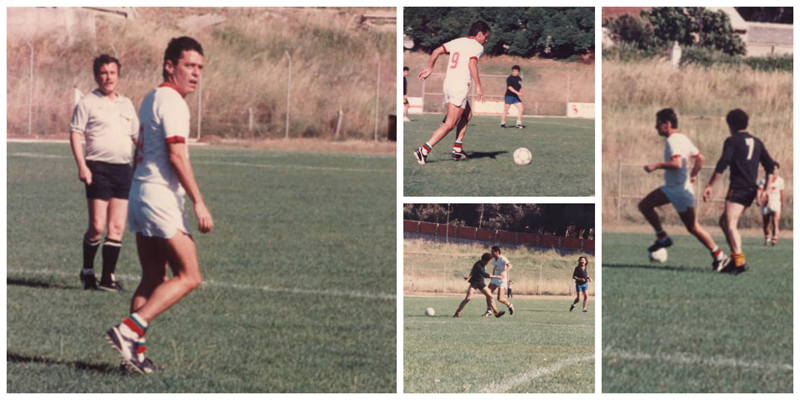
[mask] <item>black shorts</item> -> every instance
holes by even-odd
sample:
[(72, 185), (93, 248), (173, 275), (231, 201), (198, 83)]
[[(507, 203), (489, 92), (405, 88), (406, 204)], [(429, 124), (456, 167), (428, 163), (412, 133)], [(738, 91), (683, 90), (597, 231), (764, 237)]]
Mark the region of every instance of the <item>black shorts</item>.
[(757, 192), (757, 188), (730, 188), (726, 197), (726, 201), (728, 201), (743, 205), (744, 207), (748, 207), (752, 204), (755, 199)]
[(481, 282), (477, 283), (470, 282), (471, 287), (474, 289), (481, 290), (486, 287), (486, 286), (485, 282)]
[(85, 185), (87, 199), (111, 200), (111, 198), (128, 199), (132, 178), (132, 167), (128, 164), (113, 164), (96, 161), (87, 161), (86, 163), (92, 174), (92, 181), (91, 185)]

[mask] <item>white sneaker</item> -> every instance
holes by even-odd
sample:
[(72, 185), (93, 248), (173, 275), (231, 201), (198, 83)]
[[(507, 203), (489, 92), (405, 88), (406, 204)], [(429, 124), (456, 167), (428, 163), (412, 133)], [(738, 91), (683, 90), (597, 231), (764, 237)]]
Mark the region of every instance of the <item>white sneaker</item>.
[(408, 118), (408, 117), (404, 117), (403, 121), (406, 122), (411, 122), (413, 121)]

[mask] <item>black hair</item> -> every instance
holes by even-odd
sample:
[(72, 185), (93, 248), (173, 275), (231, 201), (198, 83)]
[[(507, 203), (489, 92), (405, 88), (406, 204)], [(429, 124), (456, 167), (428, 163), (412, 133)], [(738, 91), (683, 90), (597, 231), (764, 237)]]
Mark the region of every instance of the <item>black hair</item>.
[(486, 34), (490, 32), (488, 24), (482, 21), (478, 21), (474, 23), (473, 23), (469, 31), (468, 36), (471, 37), (477, 36), (478, 33), (482, 33)]
[[(176, 66), (184, 51), (195, 51), (201, 55), (204, 55), (202, 47), (200, 43), (191, 37), (185, 36), (171, 39), (164, 54), (164, 66), (167, 61), (171, 61), (172, 65)], [(168, 78), (168, 73), (166, 68), (162, 67), (162, 76), (166, 81)]]
[(578, 266), (580, 266), (580, 260), (583, 259), (586, 261), (586, 265), (588, 265), (588, 258), (584, 256), (580, 256), (579, 259)]
[(484, 253), (481, 257), (481, 261), (486, 262), (490, 261), (493, 258), (491, 254), (489, 253)]
[(657, 122), (670, 122), (673, 129), (678, 129), (678, 120), (677, 115), (673, 109), (669, 108), (665, 108), (657, 112), (656, 116)]
[(492, 246), (491, 249), (493, 252), (497, 252), (500, 253), (501, 251), (500, 247), (495, 245), (496, 246)]
[(512, 71), (515, 70), (520, 71), (520, 69), (519, 65), (515, 65), (513, 66), (512, 67)]
[(740, 109), (734, 109), (729, 112), (726, 117), (726, 121), (730, 129), (737, 132), (745, 129), (748, 127), (749, 117), (746, 112)]
[(118, 59), (107, 54), (102, 54), (93, 60), (93, 73), (96, 78), (100, 75), (100, 68), (104, 65), (113, 63), (117, 65), (118, 71), (118, 76), (121, 71), (121, 65)]
[(409, 71), (409, 67), (405, 66), (404, 65), (403, 71)]

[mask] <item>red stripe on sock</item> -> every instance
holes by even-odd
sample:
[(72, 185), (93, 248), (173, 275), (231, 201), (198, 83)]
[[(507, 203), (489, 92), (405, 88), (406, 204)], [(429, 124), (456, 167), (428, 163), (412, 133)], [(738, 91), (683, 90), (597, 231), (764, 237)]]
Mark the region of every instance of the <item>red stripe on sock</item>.
[(139, 335), (140, 337), (144, 335), (146, 333), (129, 317), (127, 317), (123, 322), (124, 324)]
[(137, 354), (141, 354), (145, 353), (146, 349), (146, 346), (137, 346), (136, 351)]

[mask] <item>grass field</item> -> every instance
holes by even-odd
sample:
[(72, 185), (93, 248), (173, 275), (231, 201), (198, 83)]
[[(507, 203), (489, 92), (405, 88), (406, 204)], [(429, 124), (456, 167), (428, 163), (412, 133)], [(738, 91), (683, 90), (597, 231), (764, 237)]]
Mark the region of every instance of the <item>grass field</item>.
[[(412, 122), (403, 124), (404, 136), (403, 158), (404, 164), (404, 196), (589, 196), (594, 194), (594, 120), (543, 118), (524, 118), (525, 129), (501, 129), (499, 116), (474, 116), (469, 125), (464, 141), (464, 149), (471, 158), (465, 161), (453, 162), (450, 156), (456, 133), (451, 132), (435, 146), (424, 165), (419, 165), (413, 155), (413, 151), (427, 141), (444, 116), (436, 114), (411, 115)], [(512, 153), (519, 147), (529, 148), (533, 156), (531, 164), (520, 166), (513, 163)], [(509, 116), (507, 123), (513, 125), (515, 120)]]
[[(512, 299), (516, 311), (514, 315), (506, 315), (498, 319), (493, 317), (479, 317), (486, 309), (485, 298), (475, 296), (463, 311), (461, 318), (451, 318), (463, 297), (404, 297), (404, 393), (450, 392), (471, 393), (485, 392), (594, 393), (594, 302), (590, 300), (587, 313), (577, 311), (568, 312), (570, 301)], [(428, 306), (437, 310), (434, 317), (426, 317), (423, 312)]]
[[(7, 381), (7, 392), (396, 392), (396, 161), (395, 157), (351, 154), (321, 154), (225, 148), (191, 148), (191, 158), (201, 191), (216, 223), (212, 235), (195, 234), (204, 284), (153, 322), (148, 334), (148, 355), (167, 370), (147, 376), (126, 376), (119, 373), (119, 359), (102, 338), (107, 328), (124, 318), (140, 271), (133, 235), (126, 234), (117, 271), (129, 292), (121, 294), (82, 291), (77, 276), (81, 266), (81, 240), (87, 220), (84, 194), (67, 144), (8, 144)], [(192, 215), (189, 226), (197, 227)]]
[[(602, 366), (603, 392), (793, 392), (793, 343), (792, 240), (783, 240), (774, 248), (763, 247), (760, 238), (744, 238), (744, 249), (751, 270), (739, 276), (715, 274), (710, 270), (711, 260), (704, 248), (691, 236), (674, 236), (675, 243), (669, 250), (669, 260), (664, 264), (648, 264), (645, 248), (653, 241), (651, 235), (606, 233), (603, 238), (603, 359)], [(725, 240), (717, 237), (718, 244)]]

